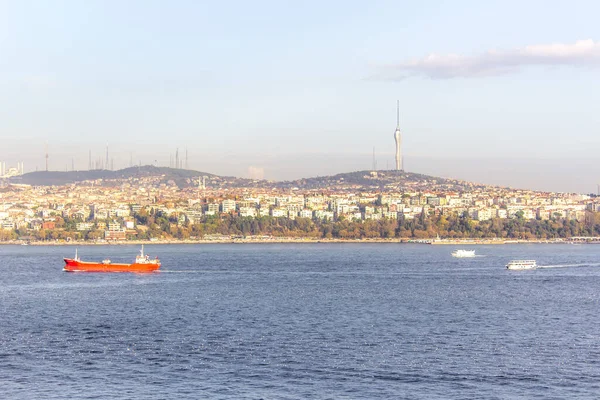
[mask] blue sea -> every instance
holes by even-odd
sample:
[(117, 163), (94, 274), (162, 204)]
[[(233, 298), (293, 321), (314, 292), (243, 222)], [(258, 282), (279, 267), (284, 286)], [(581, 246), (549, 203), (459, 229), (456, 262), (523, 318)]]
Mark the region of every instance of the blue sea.
[[(491, 399), (600, 399), (600, 245), (503, 245), (474, 247), (479, 257), (458, 260), (449, 254), (457, 247), (397, 244), (217, 244), (213, 245), (146, 245), (145, 252), (162, 260), (161, 272), (150, 274), (63, 273), (63, 257), (74, 256), (75, 247), (0, 246), (0, 399)], [(138, 247), (124, 246), (79, 246), (78, 253), (82, 260), (132, 262)], [(541, 268), (529, 271), (508, 271), (503, 267), (510, 259), (536, 259)]]

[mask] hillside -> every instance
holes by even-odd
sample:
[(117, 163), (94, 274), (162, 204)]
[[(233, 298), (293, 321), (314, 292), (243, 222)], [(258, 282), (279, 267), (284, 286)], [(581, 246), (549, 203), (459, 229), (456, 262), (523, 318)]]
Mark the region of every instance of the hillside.
[(443, 188), (447, 190), (454, 190), (458, 191), (482, 187), (486, 186), (458, 180), (435, 177), (416, 173), (406, 172), (392, 170), (390, 171), (358, 171), (330, 176), (316, 177), (283, 182), (275, 183), (278, 187), (285, 188), (295, 188), (311, 190), (328, 189), (355, 188), (368, 188), (382, 190), (386, 189), (393, 190), (402, 190), (421, 189), (429, 187)]
[(9, 182), (39, 186), (62, 185), (86, 181), (107, 180), (117, 180), (138, 179), (148, 177), (162, 177), (161, 181), (167, 181), (172, 180), (182, 187), (187, 186), (186, 181), (193, 177), (204, 176), (211, 178), (216, 177), (216, 175), (208, 173), (196, 171), (152, 166), (148, 165), (146, 166), (125, 168), (117, 171), (103, 170), (71, 171), (38, 171), (25, 174), (21, 176), (11, 178)]
[(181, 188), (198, 186), (198, 177), (207, 176), (207, 184), (214, 188), (237, 188), (241, 187), (316, 190), (393, 190), (409, 191), (432, 189), (439, 189), (455, 191), (468, 190), (485, 186), (462, 181), (429, 176), (415, 173), (395, 171), (358, 171), (333, 175), (278, 182), (262, 180), (254, 180), (232, 177), (225, 177), (199, 171), (150, 166), (142, 166), (113, 171), (105, 170), (71, 171), (64, 172), (56, 171), (41, 171), (28, 173), (18, 177), (11, 178), (10, 182), (37, 186), (62, 185), (88, 181), (107, 186), (117, 185), (125, 181), (149, 178), (155, 178), (152, 184), (174, 184)]

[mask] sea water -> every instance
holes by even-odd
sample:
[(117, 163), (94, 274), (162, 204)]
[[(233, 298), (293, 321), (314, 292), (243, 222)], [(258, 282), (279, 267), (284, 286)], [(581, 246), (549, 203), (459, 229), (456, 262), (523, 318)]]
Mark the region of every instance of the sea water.
[[(506, 245), (474, 247), (479, 257), (459, 259), (450, 256), (455, 247), (399, 244), (284, 244), (162, 245), (146, 246), (145, 252), (162, 260), (161, 272), (149, 274), (64, 273), (62, 258), (74, 256), (74, 247), (0, 246), (0, 399), (130, 398), (159, 399), (437, 399), (600, 398), (600, 245)], [(108, 257), (115, 262), (132, 262), (139, 248), (127, 246), (78, 246), (80, 259), (98, 261)], [(530, 271), (506, 271), (505, 264), (512, 259), (535, 259), (541, 267)]]

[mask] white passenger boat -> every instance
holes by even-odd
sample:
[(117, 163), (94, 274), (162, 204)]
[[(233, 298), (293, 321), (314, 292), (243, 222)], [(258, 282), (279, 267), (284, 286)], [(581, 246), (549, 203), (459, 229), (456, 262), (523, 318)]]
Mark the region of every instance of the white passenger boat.
[(453, 257), (461, 258), (474, 257), (475, 257), (475, 250), (468, 250), (458, 249), (451, 253)]
[(507, 269), (514, 270), (519, 270), (534, 269), (538, 266), (537, 265), (535, 260), (511, 260), (506, 266)]

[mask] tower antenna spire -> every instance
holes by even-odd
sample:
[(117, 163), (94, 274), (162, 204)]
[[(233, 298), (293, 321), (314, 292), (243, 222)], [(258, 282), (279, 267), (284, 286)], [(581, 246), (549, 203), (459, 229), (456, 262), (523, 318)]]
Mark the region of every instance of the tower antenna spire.
[(394, 133), (395, 145), (396, 145), (395, 152), (395, 166), (396, 171), (403, 171), (403, 162), (401, 150), (401, 136), (402, 136), (399, 124), (399, 100), (397, 100), (397, 125), (396, 129)]
[(372, 170), (375, 171), (377, 170), (376, 166), (375, 151), (375, 147), (373, 147), (372, 164)]

